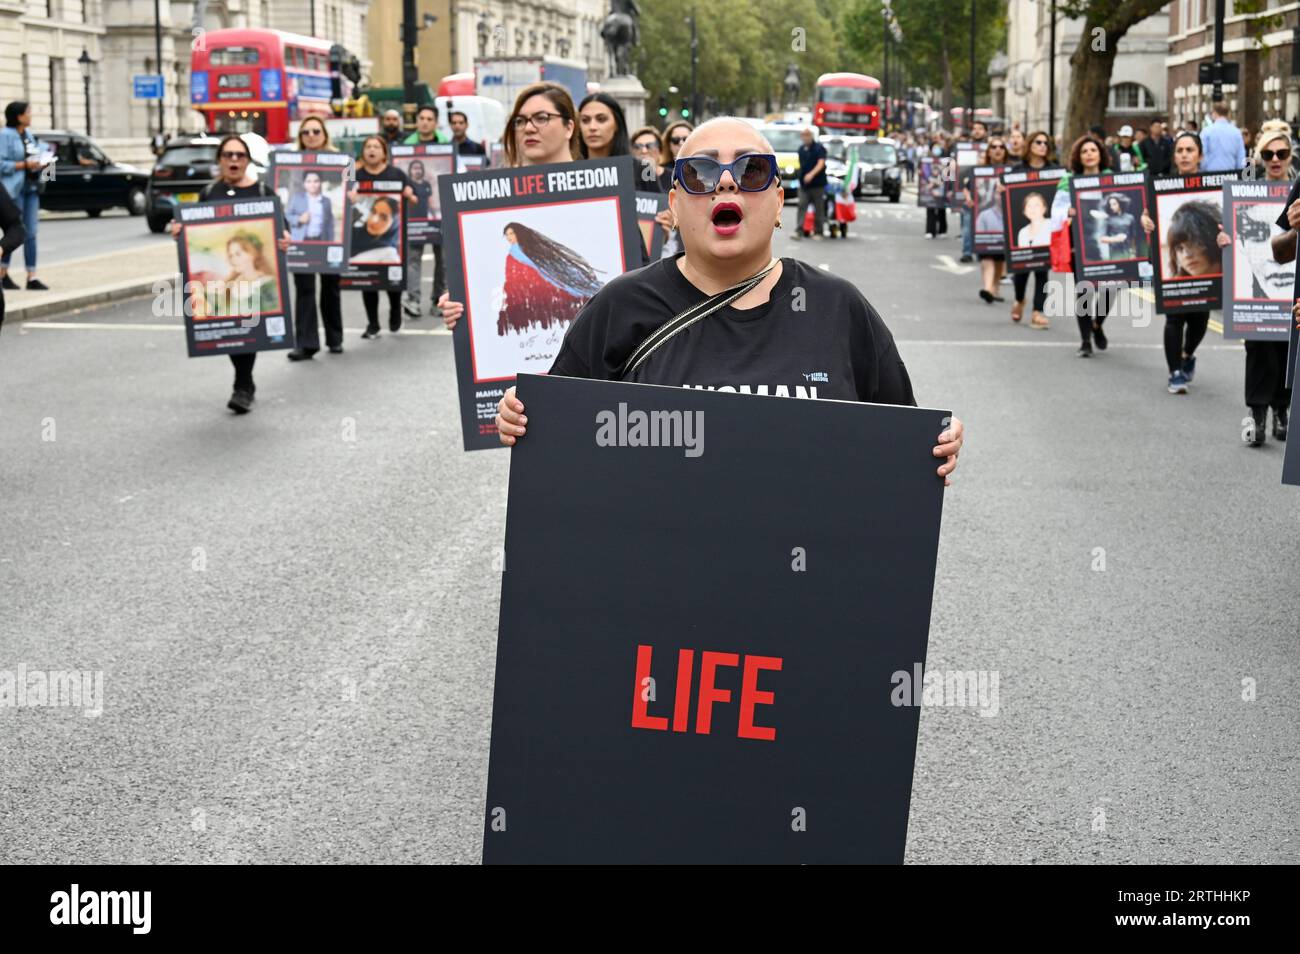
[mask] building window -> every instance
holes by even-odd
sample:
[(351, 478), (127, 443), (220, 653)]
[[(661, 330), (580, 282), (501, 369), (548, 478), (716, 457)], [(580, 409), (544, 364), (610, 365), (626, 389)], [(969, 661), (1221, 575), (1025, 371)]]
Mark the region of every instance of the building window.
[(1112, 86), (1109, 93), (1108, 110), (1149, 110), (1157, 108), (1155, 98), (1147, 88), (1137, 83), (1126, 82)]

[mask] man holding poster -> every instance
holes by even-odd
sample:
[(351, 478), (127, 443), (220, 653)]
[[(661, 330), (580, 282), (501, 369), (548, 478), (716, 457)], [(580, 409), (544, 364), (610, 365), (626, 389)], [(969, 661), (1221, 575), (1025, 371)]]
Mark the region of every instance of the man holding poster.
[[(426, 245), (432, 245), (434, 257), (434, 281), (430, 309), (434, 313), (434, 304), (445, 289), (441, 228), (441, 215), (438, 183), (442, 177), (458, 171), (453, 145), (408, 139), (407, 144), (392, 146), (392, 164), (405, 173), (417, 200), (408, 208), (407, 248), (408, 259), (403, 307), (407, 318), (419, 318), (421, 314), (422, 265)], [(418, 118), (427, 120), (433, 107), (422, 107)]]
[(168, 230), (177, 239), (184, 297), (179, 304), (185, 318), (190, 357), (226, 353), (235, 368), (233, 393), (226, 406), (237, 414), (251, 412), (255, 389), (253, 371), (257, 350), (292, 349), (294, 341), (284, 254), (292, 240), (275, 193), (248, 173), (250, 152), (243, 138), (229, 134), (218, 144), (219, 177), (202, 191), (199, 203), (182, 205)]

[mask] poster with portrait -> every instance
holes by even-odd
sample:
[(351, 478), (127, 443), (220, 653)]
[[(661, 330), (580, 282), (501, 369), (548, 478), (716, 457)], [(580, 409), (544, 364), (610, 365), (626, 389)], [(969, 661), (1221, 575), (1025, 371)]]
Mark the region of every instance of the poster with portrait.
[(664, 230), (654, 219), (659, 213), (668, 209), (668, 197), (666, 193), (655, 193), (637, 192), (636, 196), (638, 225), (651, 262), (659, 261), (666, 238)]
[(349, 256), (339, 284), (342, 288), (360, 290), (399, 289), (404, 287), (404, 269), (407, 251), (405, 237), (405, 213), (409, 205), (403, 198), (403, 180), (375, 180), (356, 181), (356, 196), (351, 207)]
[(1219, 309), (1222, 304), (1223, 250), (1216, 241), (1222, 222), (1223, 183), (1239, 179), (1239, 173), (1228, 172), (1156, 177), (1151, 180), (1147, 208), (1153, 208), (1155, 229), (1151, 236), (1153, 267), (1156, 280), (1155, 309), (1160, 314)]
[(1008, 170), (1008, 166), (977, 166), (972, 169), (969, 181), (973, 200), (974, 225), (973, 229), (974, 251), (978, 254), (1005, 254), (1005, 232), (1002, 207), (997, 191), (1002, 175)]
[(488, 166), (487, 158), (485, 155), (471, 154), (458, 154), (456, 158), (456, 172), (460, 173), (482, 169)]
[(1062, 169), (1030, 170), (1003, 174), (1003, 212), (1008, 272), (1025, 272), (1050, 266), (1052, 233), (1050, 212), (1061, 178), (1067, 173)]
[(958, 169), (963, 174), (978, 164), (981, 151), (980, 145), (971, 141), (960, 141), (955, 144), (955, 156)]
[(453, 145), (440, 143), (421, 143), (408, 145), (399, 144), (391, 147), (392, 165), (406, 173), (417, 200), (406, 207), (406, 235), (408, 243), (417, 244), (441, 241), (440, 223), (441, 219), (440, 200), (437, 183), (440, 177), (457, 171)]
[(918, 205), (925, 208), (951, 208), (957, 200), (958, 191), (956, 187), (955, 172), (955, 165), (951, 159), (944, 157), (923, 156), (918, 159), (917, 182)]
[(289, 299), (288, 271), (284, 255), (276, 243), (284, 230), (279, 198), (269, 196), (245, 199), (231, 199), (182, 205), (177, 209), (181, 230), (177, 237), (182, 285), (177, 306), (184, 314), (189, 357), (294, 348), (294, 329), (287, 310)]
[(1074, 253), (1074, 273), (1076, 281), (1150, 282), (1153, 276), (1148, 235), (1141, 225), (1142, 216), (1147, 210), (1147, 177), (1143, 171), (1071, 177), (1070, 200), (1074, 211), (1071, 237)]
[(345, 268), (350, 241), (348, 187), (352, 179), (353, 158), (346, 153), (275, 150), (270, 155), (269, 180), (284, 209), (293, 242), (285, 254), (289, 271), (338, 274)]
[(465, 303), (465, 313), (453, 331), (465, 450), (499, 447), (494, 420), (498, 401), (520, 372), (544, 373), (551, 367), (568, 327), (585, 303), (607, 282), (641, 263), (633, 162), (629, 155), (604, 159), (520, 168), (491, 169), (445, 177), (440, 182), (447, 278), (451, 299)]
[(1274, 232), (1281, 232), (1274, 223), (1284, 210), (1292, 186), (1290, 182), (1230, 181), (1223, 184), (1223, 230), (1230, 243), (1223, 251), (1223, 335), (1224, 339), (1286, 340), (1290, 334), (1292, 295), (1295, 278), (1295, 262), (1280, 264), (1274, 260), (1271, 241)]
[(491, 142), (487, 144), (487, 151), (488, 167), (499, 169), (507, 166), (504, 143), (502, 142)]

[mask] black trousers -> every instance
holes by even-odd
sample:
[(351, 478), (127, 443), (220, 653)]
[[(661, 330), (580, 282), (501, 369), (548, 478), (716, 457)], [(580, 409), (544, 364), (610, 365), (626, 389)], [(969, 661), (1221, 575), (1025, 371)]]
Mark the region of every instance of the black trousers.
[(1032, 305), (1032, 310), (1041, 312), (1044, 308), (1049, 277), (1047, 269), (1036, 269), (1031, 272), (1016, 272), (1012, 274), (1014, 294), (1016, 302), (1023, 302), (1026, 294), (1029, 277), (1033, 275), (1035, 283)]
[[(313, 273), (294, 273), (297, 347), (306, 352), (319, 352), (320, 342), (317, 321), (316, 284), (317, 275)], [(335, 274), (320, 274), (320, 317), (325, 329), (325, 341), (327, 346), (332, 347), (342, 345), (343, 333), (339, 277)]]
[[(377, 330), (379, 326), (379, 292), (375, 290), (366, 290), (361, 293), (365, 309), (369, 328)], [(401, 325), (402, 314), (401, 309), (401, 289), (390, 289), (386, 292), (389, 303), (389, 316), (390, 330), (398, 330)]]
[(1094, 326), (1100, 329), (1121, 289), (1118, 285), (1097, 284), (1095, 293), (1076, 295), (1075, 302), (1076, 316), (1082, 344), (1091, 347)]
[(433, 304), (436, 305), (437, 300), (447, 289), (445, 275), (445, 266), (443, 250), (443, 245), (440, 241), (433, 244), (434, 265), (433, 288)]
[(257, 355), (256, 352), (240, 354), (233, 354), (229, 356), (235, 372), (233, 389), (254, 392), (255, 388), (253, 377), (253, 369)]
[(1166, 316), (1166, 322), (1164, 330), (1164, 349), (1168, 368), (1171, 374), (1183, 368), (1185, 358), (1191, 357), (1206, 333), (1210, 314), (1206, 312), (1185, 312)]
[(1277, 410), (1288, 410), (1291, 399), (1291, 389), (1285, 387), (1288, 350), (1288, 343), (1283, 341), (1246, 340), (1245, 345), (1245, 403), (1253, 408), (1271, 407)]
[(926, 230), (927, 234), (946, 234), (947, 230), (947, 217), (945, 208), (926, 208)]

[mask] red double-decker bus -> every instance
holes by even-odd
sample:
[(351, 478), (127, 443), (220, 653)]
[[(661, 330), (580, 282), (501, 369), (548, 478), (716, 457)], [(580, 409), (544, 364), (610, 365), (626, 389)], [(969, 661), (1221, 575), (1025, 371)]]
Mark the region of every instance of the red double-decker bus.
[(331, 98), (335, 94), (330, 57), (331, 43), (311, 37), (267, 29), (220, 29), (207, 32), (191, 54), (191, 106), (205, 115), (205, 128), (212, 133), (257, 133), (273, 144), (289, 142), (289, 123), (313, 115), (332, 117)]
[(827, 73), (818, 78), (816, 88), (816, 100), (813, 113), (813, 125), (849, 135), (877, 135), (880, 129), (880, 113), (879, 108), (880, 82), (873, 77), (854, 73)]

